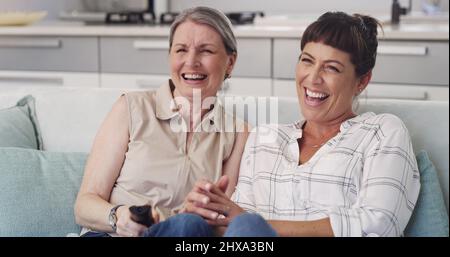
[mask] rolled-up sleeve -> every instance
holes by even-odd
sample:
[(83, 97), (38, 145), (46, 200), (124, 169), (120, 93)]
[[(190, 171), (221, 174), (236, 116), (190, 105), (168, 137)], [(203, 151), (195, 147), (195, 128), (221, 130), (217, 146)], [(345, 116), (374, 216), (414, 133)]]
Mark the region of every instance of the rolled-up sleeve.
[(352, 237), (367, 236), (401, 236), (411, 216), (419, 194), (420, 186), (420, 177), (409, 134), (402, 121), (394, 116), (386, 116), (386, 121), (374, 131), (372, 141), (364, 153), (360, 186), (356, 201), (350, 209), (337, 206), (329, 208), (328, 213), (333, 231), (336, 236), (348, 236)]

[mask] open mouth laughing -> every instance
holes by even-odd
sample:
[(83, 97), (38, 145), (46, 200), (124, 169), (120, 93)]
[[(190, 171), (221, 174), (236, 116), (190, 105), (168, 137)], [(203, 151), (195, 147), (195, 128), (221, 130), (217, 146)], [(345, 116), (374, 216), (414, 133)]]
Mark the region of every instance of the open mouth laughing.
[(206, 79), (207, 77), (207, 75), (199, 73), (182, 73), (182, 78), (187, 81), (202, 81)]
[(323, 92), (321, 92), (313, 91), (307, 88), (305, 88), (305, 103), (311, 106), (317, 106), (321, 104), (326, 101), (326, 100), (330, 95)]

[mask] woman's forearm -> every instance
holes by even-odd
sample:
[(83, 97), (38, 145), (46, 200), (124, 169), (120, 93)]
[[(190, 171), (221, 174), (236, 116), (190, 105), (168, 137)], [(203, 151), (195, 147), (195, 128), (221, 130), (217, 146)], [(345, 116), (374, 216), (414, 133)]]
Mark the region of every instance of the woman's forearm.
[(303, 237), (301, 236), (310, 237), (333, 237), (334, 235), (329, 218), (322, 219), (313, 221), (291, 221), (271, 220), (267, 221), (276, 231), (279, 236), (290, 237)]
[(112, 205), (98, 196), (93, 194), (82, 194), (77, 200), (75, 207), (75, 215), (76, 223), (84, 227), (92, 229), (97, 231), (112, 232), (112, 228), (109, 224), (109, 213), (113, 205)]

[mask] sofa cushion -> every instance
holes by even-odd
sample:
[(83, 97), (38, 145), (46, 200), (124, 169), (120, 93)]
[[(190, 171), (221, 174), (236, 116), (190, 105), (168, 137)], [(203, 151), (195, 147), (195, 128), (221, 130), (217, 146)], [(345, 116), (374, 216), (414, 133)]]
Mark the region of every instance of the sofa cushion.
[(417, 202), (410, 221), (405, 231), (405, 236), (428, 237), (432, 236), (449, 237), (449, 218), (445, 206), (443, 194), (439, 182), (436, 170), (426, 151), (421, 151), (417, 156), (417, 160), (420, 174), (421, 188)]
[(0, 148), (0, 186), (1, 190), (0, 199), (1, 206), (0, 211), (0, 236), (64, 236), (70, 233), (80, 233), (80, 227), (75, 224), (73, 208), (75, 199), (80, 185), (87, 154), (83, 153), (68, 153), (46, 152), (31, 149), (9, 148)]
[(35, 112), (35, 102), (33, 96), (27, 96), (18, 101), (18, 102), (15, 106), (0, 110), (0, 147), (17, 147), (37, 149), (41, 149), (42, 145), (42, 141), (38, 124)]

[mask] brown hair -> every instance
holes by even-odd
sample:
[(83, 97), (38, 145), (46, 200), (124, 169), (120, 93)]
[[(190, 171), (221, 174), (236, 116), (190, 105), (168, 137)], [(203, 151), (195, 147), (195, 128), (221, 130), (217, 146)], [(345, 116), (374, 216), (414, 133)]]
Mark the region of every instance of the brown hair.
[(355, 66), (355, 71), (358, 76), (363, 76), (373, 69), (375, 65), (376, 59), (378, 42), (377, 37), (378, 33), (377, 28), (382, 25), (375, 19), (369, 16), (355, 14), (351, 16), (343, 12), (327, 12), (318, 18), (318, 20), (308, 26), (303, 35), (301, 41), (301, 48), (302, 52), (307, 43), (312, 42), (320, 42), (329, 46), (333, 47), (350, 54), (351, 61)]

